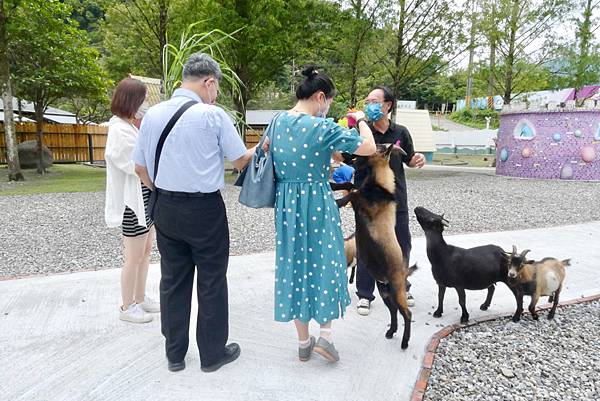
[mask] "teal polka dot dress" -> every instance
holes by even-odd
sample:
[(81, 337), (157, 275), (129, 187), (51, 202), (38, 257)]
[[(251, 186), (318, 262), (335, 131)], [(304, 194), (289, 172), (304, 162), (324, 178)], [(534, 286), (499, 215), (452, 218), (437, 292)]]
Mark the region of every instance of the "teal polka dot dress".
[(359, 147), (363, 140), (354, 129), (349, 130), (339, 126), (330, 119), (319, 118), (304, 114), (296, 115), (285, 112), (276, 117), (270, 145), (273, 157), (276, 181), (275, 223), (276, 235), (275, 306), (274, 310), (275, 320), (285, 322), (296, 319), (307, 322), (313, 319), (322, 324), (342, 316), (350, 301), (347, 285), (346, 264), (339, 211), (333, 197), (328, 181), (330, 158), (333, 150), (352, 153)]

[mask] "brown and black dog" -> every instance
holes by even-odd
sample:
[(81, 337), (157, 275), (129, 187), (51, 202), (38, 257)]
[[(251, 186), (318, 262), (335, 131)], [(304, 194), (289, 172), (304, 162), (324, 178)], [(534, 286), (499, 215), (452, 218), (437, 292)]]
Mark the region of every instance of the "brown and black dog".
[(368, 267), (369, 272), (376, 281), (379, 292), (390, 312), (391, 318), (390, 328), (386, 333), (386, 338), (392, 338), (397, 329), (397, 314), (399, 310), (404, 320), (404, 329), (401, 348), (406, 349), (410, 338), (411, 318), (411, 312), (407, 306), (406, 282), (407, 277), (416, 269), (416, 265), (409, 268), (403, 257), (402, 250), (397, 240), (395, 232), (396, 213), (395, 184), (394, 174), (389, 165), (390, 154), (395, 151), (405, 153), (402, 149), (393, 145), (385, 146), (380, 145), (377, 152), (373, 155), (364, 157), (357, 157), (354, 166), (365, 178), (361, 185), (344, 197), (336, 201), (340, 208), (351, 201), (355, 214), (356, 236), (355, 240), (358, 254)]

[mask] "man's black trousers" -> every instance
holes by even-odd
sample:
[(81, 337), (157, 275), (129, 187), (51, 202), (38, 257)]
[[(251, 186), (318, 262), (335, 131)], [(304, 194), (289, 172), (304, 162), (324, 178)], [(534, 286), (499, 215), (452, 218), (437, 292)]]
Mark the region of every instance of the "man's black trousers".
[(194, 275), (197, 270), (197, 286), (198, 308), (196, 339), (200, 354), (201, 366), (210, 366), (222, 359), (228, 336), (228, 290), (226, 277), (229, 253), (229, 230), (225, 206), (219, 191), (208, 194), (190, 194), (196, 196), (187, 196), (181, 193), (165, 193), (159, 192), (155, 212), (155, 222), (158, 248), (161, 255), (160, 301), (161, 305), (161, 330), (166, 340), (166, 356), (170, 362), (179, 362), (184, 360), (189, 345), (189, 328)]

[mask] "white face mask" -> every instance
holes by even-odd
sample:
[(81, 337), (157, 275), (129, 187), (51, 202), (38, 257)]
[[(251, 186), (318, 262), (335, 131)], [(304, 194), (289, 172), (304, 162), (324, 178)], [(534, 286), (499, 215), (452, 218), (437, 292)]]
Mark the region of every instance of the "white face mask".
[(135, 114), (135, 118), (139, 120), (141, 120), (148, 110), (149, 108), (150, 107), (148, 102), (146, 101), (144, 101), (140, 106)]
[(323, 104), (323, 108), (321, 108), (320, 102), (319, 105), (319, 109), (317, 113), (317, 117), (326, 118), (330, 108), (331, 104), (328, 104), (326, 97)]

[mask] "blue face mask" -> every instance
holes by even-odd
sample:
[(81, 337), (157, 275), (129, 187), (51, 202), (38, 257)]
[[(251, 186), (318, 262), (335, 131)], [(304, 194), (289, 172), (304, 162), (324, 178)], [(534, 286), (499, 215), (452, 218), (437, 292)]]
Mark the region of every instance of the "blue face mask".
[(365, 112), (369, 120), (375, 122), (380, 120), (384, 117), (384, 113), (382, 111), (382, 104), (378, 103), (371, 103), (366, 105)]

